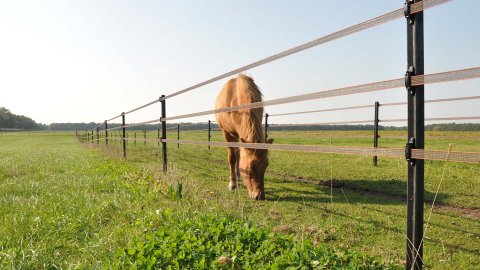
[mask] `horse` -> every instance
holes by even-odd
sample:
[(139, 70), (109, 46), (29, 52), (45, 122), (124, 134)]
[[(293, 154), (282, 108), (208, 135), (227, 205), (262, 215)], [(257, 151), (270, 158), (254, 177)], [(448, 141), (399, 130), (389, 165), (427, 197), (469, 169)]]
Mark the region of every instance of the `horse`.
[[(268, 150), (264, 149), (252, 149), (241, 147), (228, 147), (228, 160), (230, 167), (229, 189), (233, 190), (237, 188), (239, 179), (241, 174), (250, 198), (258, 200), (265, 200), (264, 181), (265, 171), (269, 164), (268, 159)], [(217, 123), (223, 134), (224, 138), (227, 142), (238, 142), (239, 140), (243, 143), (273, 143), (273, 138), (265, 142), (264, 132), (262, 127), (263, 107), (243, 109), (237, 111), (227, 112), (217, 112), (216, 117)], [(262, 101), (262, 94), (252, 78), (241, 73), (235, 78), (230, 79), (224, 86), (217, 97), (215, 108), (218, 109), (248, 104)]]

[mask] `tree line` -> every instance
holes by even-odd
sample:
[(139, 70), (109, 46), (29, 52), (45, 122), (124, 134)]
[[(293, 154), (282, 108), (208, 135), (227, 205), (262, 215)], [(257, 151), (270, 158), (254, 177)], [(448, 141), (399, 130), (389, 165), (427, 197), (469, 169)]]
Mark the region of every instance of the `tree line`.
[[(18, 130), (76, 130), (80, 131), (91, 130), (100, 125), (100, 130), (104, 129), (104, 124), (91, 122), (87, 123), (52, 123), (48, 125), (37, 123), (32, 119), (23, 115), (17, 115), (12, 113), (4, 107), (0, 107), (0, 129), (9, 130), (9, 129)], [(373, 130), (373, 125), (320, 125), (300, 126), (302, 125), (280, 126), (276, 127), (273, 123), (267, 128), (270, 130), (353, 130)], [(425, 126), (425, 130), (430, 131), (480, 131), (480, 123), (446, 123), (444, 124), (430, 124)], [(167, 128), (174, 128), (180, 125), (180, 130), (191, 130), (208, 129), (208, 123), (192, 123), (167, 123)], [(131, 128), (137, 130), (156, 130), (161, 128), (161, 124), (143, 125)], [(385, 126), (379, 125), (379, 130), (406, 130), (406, 127)], [(108, 128), (120, 126), (120, 123), (108, 123)], [(210, 127), (213, 129), (219, 127), (213, 122)]]
[(45, 126), (37, 123), (32, 119), (23, 115), (18, 115), (14, 114), (4, 107), (0, 107), (0, 129), (25, 130), (35, 130), (44, 129)]

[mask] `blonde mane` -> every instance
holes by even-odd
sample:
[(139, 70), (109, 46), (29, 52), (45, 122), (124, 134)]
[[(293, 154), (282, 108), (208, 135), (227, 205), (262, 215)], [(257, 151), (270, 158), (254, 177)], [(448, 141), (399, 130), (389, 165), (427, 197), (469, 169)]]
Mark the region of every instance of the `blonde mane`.
[[(243, 117), (245, 121), (241, 127), (242, 131), (240, 137), (249, 142), (260, 143), (264, 143), (264, 131), (262, 127), (263, 107), (258, 108), (246, 109), (245, 114), (250, 114)], [(251, 77), (241, 74), (236, 78), (237, 89), (241, 89), (246, 90), (244, 94), (248, 101), (248, 103), (254, 103), (263, 101), (261, 92), (259, 88)]]

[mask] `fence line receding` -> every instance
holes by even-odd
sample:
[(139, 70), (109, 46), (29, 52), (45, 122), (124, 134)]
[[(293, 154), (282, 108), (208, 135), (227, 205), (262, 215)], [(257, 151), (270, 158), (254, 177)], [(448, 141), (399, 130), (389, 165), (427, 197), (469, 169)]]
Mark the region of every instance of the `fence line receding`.
[[(423, 10), (451, 0), (407, 0), (404, 7), (316, 39), (230, 71), (167, 95), (163, 95), (156, 99), (105, 121), (105, 141), (112, 140), (121, 142), (123, 147), (123, 157), (126, 158), (126, 142), (140, 140), (158, 142), (162, 150), (163, 170), (167, 170), (167, 143), (202, 145), (226, 147), (240, 147), (260, 149), (313, 152), (335, 154), (395, 157), (407, 159), (407, 190), (406, 269), (422, 269), (423, 263), (424, 160), (445, 160), (459, 162), (480, 163), (480, 153), (424, 150), (425, 128), (425, 121), (456, 120), (479, 120), (480, 116), (433, 117), (425, 118), (424, 103), (479, 99), (479, 96), (446, 98), (424, 101), (424, 85), (470, 79), (480, 78), (480, 66), (431, 74), (424, 74)], [(189, 92), (200, 87), (299, 52), (405, 16), (407, 24), (407, 69), (405, 76), (401, 78), (291, 96), (243, 105), (166, 117), (166, 100), (175, 96)], [(350, 121), (349, 123), (366, 123), (375, 122), (378, 129), (378, 122), (407, 121), (408, 125), (406, 148), (381, 148), (376, 146), (370, 148), (312, 145), (290, 145), (282, 144), (210, 142), (211, 121), (208, 122), (208, 141), (179, 140), (180, 123), (177, 127), (177, 140), (166, 138), (166, 121), (188, 118), (210, 114), (223, 113), (290, 103), (364, 93), (406, 87), (407, 102), (375, 103), (375, 119)], [(156, 119), (138, 123), (125, 124), (125, 116), (149, 106), (161, 102), (161, 116)], [(147, 139), (144, 131), (144, 138), (128, 138), (125, 129), (156, 122), (161, 122), (161, 137), (159, 128), (156, 139)], [(378, 119), (378, 108), (382, 106), (396, 106), (399, 105), (408, 105), (408, 119)], [(292, 113), (288, 115), (365, 108), (372, 108), (372, 104)], [(88, 132), (80, 138), (84, 141), (92, 142), (103, 140), (98, 135), (101, 124), (95, 127), (98, 139), (94, 140), (94, 131)], [(122, 120), (121, 126), (108, 128), (106, 123), (121, 116)], [(107, 131), (121, 129), (121, 137), (112, 138)], [(318, 124), (344, 124), (348, 122), (324, 122)], [(266, 121), (264, 127), (266, 132), (269, 125)], [(272, 116), (287, 115), (287, 113), (280, 113)]]

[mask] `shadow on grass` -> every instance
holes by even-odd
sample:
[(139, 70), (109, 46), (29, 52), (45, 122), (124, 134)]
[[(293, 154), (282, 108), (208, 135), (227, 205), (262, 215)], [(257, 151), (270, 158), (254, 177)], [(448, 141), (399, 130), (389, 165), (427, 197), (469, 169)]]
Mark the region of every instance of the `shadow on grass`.
[[(401, 235), (405, 235), (405, 230), (388, 226), (385, 222), (375, 220), (368, 218), (363, 218), (354, 214), (348, 214), (348, 212), (329, 209), (325, 206), (331, 203), (338, 204), (352, 205), (352, 207), (361, 207), (370, 211), (380, 212), (385, 215), (393, 218), (397, 218), (406, 213), (400, 213), (393, 211), (389, 211), (381, 210), (375, 207), (368, 206), (371, 205), (404, 206), (406, 210), (406, 196), (397, 194), (392, 194), (348, 188), (350, 183), (361, 181), (363, 186), (368, 184), (373, 185), (404, 185), (404, 182), (397, 180), (374, 180), (370, 181), (366, 180), (337, 180), (336, 187), (333, 188), (332, 197), (330, 197), (330, 186), (318, 185), (310, 185), (310, 188), (305, 188), (299, 189), (296, 187), (285, 187), (285, 181), (279, 180), (272, 186), (268, 187), (267, 192), (267, 199), (271, 201), (296, 203), (311, 208), (319, 209), (319, 211), (330, 214), (361, 223), (373, 225), (384, 230), (389, 230)], [(437, 239), (428, 239), (427, 241), (436, 245), (442, 245), (451, 250), (460, 251), (471, 254), (476, 254), (479, 249), (460, 244), (446, 243)], [(442, 224), (432, 223), (432, 225), (443, 229), (460, 233), (472, 233), (474, 238), (478, 233), (463, 230), (458, 227)], [(447, 198), (446, 194), (439, 194), (437, 198), (440, 196)], [(433, 197), (435, 195), (430, 193), (428, 195)], [(339, 182), (344, 183), (341, 187)]]
[[(298, 179), (284, 179), (273, 178), (271, 182), (272, 186), (267, 188), (267, 198), (270, 200), (276, 200), (303, 203), (307, 202), (322, 203), (332, 202), (337, 203), (352, 203), (394, 205), (404, 205), (406, 202), (406, 182), (394, 179), (386, 180), (359, 180), (335, 179), (331, 182), (327, 180), (321, 181)], [(310, 188), (296, 188), (285, 187), (284, 182), (297, 183), (301, 185), (309, 184)], [(440, 204), (448, 198), (448, 194), (438, 193), (436, 202)], [(432, 201), (435, 195), (434, 193), (425, 190), (425, 200), (427, 203)], [(333, 198), (330, 198), (330, 186), (332, 186)]]

